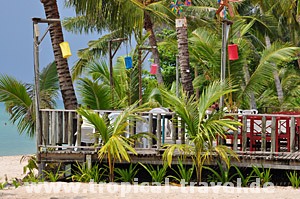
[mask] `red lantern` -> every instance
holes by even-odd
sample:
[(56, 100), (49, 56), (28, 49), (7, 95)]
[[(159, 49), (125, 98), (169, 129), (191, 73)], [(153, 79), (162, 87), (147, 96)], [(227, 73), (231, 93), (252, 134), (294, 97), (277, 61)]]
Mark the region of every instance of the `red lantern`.
[(228, 46), (228, 52), (229, 60), (237, 60), (239, 58), (238, 55), (238, 45), (236, 44), (231, 44), (229, 45)]
[(150, 73), (151, 75), (155, 75), (157, 71), (158, 65), (156, 64), (152, 64), (151, 66)]

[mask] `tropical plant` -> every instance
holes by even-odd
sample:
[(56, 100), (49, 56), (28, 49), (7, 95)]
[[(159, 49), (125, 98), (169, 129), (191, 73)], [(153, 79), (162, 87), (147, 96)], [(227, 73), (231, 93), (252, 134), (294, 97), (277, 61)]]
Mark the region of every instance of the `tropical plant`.
[[(4, 102), (6, 107), (6, 111), (10, 114), (10, 119), (13, 124), (17, 124), (17, 126), (19, 133), (25, 133), (32, 138), (34, 136), (35, 118), (34, 104), (33, 85), (20, 82), (14, 78), (6, 75), (0, 75), (0, 102)], [(40, 108), (54, 108), (56, 105), (55, 101), (58, 96), (58, 81), (55, 62), (53, 62), (43, 69), (40, 74)]]
[[(67, 19), (64, 25), (66, 29), (75, 32), (83, 32), (96, 31), (100, 33), (108, 30), (113, 32), (105, 36), (105, 39), (99, 39), (98, 42), (93, 42), (94, 45), (90, 45), (88, 49), (81, 51), (81, 63), (87, 63), (84, 60), (88, 61), (95, 56), (106, 54), (107, 50), (107, 42), (115, 38), (130, 38), (134, 32), (137, 41), (142, 37), (142, 32), (144, 28), (149, 36), (149, 42), (150, 46), (157, 46), (157, 43), (154, 30), (154, 23), (169, 23), (173, 21), (174, 16), (168, 7), (170, 3), (162, 0), (158, 1), (151, 0), (145, 2), (140, 0), (124, 1), (116, 0), (110, 1), (110, 5), (103, 4), (102, 1), (97, 0), (91, 1), (85, 1), (67, 0), (67, 6), (75, 7), (78, 17)], [(154, 62), (160, 66), (160, 62), (157, 48), (152, 48), (152, 51)], [(159, 84), (163, 83), (162, 74), (161, 76), (160, 68), (158, 68), (156, 76)], [(118, 45), (116, 42), (113, 46), (114, 50)], [(77, 65), (77, 67), (82, 67), (85, 65)]]
[(62, 178), (67, 171), (61, 171), (60, 169), (61, 165), (60, 163), (56, 171), (57, 172), (47, 171), (45, 170), (43, 171), (45, 175), (45, 179), (50, 181), (51, 182), (56, 182), (61, 178)]
[(130, 182), (132, 184), (134, 179), (137, 174), (139, 170), (140, 169), (137, 169), (138, 164), (137, 163), (134, 167), (132, 163), (128, 166), (130, 167), (127, 169), (116, 168), (115, 171), (115, 172), (118, 176), (115, 177), (117, 181), (126, 182)]
[(235, 169), (241, 180), (241, 186), (243, 187), (247, 187), (249, 184), (250, 183), (254, 180), (251, 180), (256, 177), (252, 174), (254, 174), (254, 170), (251, 171), (249, 175), (245, 174), (248, 176), (245, 176), (241, 170), (235, 165), (232, 166), (235, 168)]
[(294, 188), (298, 189), (300, 185), (300, 176), (297, 175), (299, 174), (295, 171), (293, 172), (286, 173), (287, 177), (288, 177), (291, 184), (293, 188)]
[(44, 178), (43, 180), (42, 175), (38, 176), (33, 173), (28, 173), (22, 180), (23, 182), (32, 183), (44, 182)]
[(70, 177), (73, 181), (84, 182), (90, 182), (92, 181), (98, 183), (102, 181), (104, 176), (106, 175), (106, 168), (100, 167), (100, 169), (98, 164), (95, 164), (90, 167), (92, 168), (89, 168), (87, 163), (85, 163), (81, 164), (77, 162), (75, 167), (77, 168), (74, 170), (74, 174)]
[(166, 164), (165, 163), (162, 167), (159, 165), (157, 165), (156, 168), (152, 165), (148, 164), (150, 165), (145, 165), (141, 163), (140, 163), (150, 175), (152, 179), (152, 182), (159, 183), (163, 183), (165, 179), (167, 172), (168, 165)]
[(272, 174), (270, 172), (271, 168), (265, 169), (262, 164), (260, 170), (259, 167), (254, 165), (252, 165), (252, 167), (257, 178), (258, 177), (260, 180), (260, 186), (263, 187), (265, 183), (267, 183), (271, 181)]
[[(34, 174), (36, 169), (37, 170), (38, 169), (36, 155), (32, 155), (30, 156), (22, 156), (21, 161), (20, 159), (20, 163), (24, 161), (27, 161), (27, 166), (26, 164), (23, 168), (23, 173), (26, 174), (26, 173), (32, 175), (31, 174), (35, 175)], [(27, 172), (28, 169), (28, 173)]]
[[(111, 91), (110, 82), (110, 74), (106, 62), (102, 61), (92, 61), (87, 64), (85, 71), (90, 75), (78, 80), (80, 94), (82, 98), (83, 105), (87, 106), (94, 110), (102, 110), (115, 108), (118, 109), (122, 109), (130, 105), (135, 102), (138, 98), (138, 81), (137, 70), (126, 70), (124, 61), (123, 57), (119, 57), (115, 66), (113, 69), (113, 79), (115, 83), (114, 89)], [(111, 99), (112, 95), (114, 98), (114, 100)], [(111, 92), (115, 94), (111, 95)]]
[(128, 137), (131, 135), (125, 130), (129, 125), (129, 120), (141, 120), (141, 117), (135, 113), (143, 111), (142, 109), (136, 108), (138, 101), (121, 112), (113, 122), (108, 121), (108, 119), (99, 115), (99, 114), (87, 109), (81, 108), (77, 110), (78, 113), (87, 119), (87, 121), (95, 127), (96, 133), (97, 131), (102, 142), (102, 146), (98, 153), (98, 157), (102, 162), (103, 158), (107, 158), (109, 169), (109, 180), (114, 182), (114, 165), (116, 161), (120, 161), (124, 160), (128, 162), (130, 161), (128, 151), (132, 152), (133, 154), (137, 154), (133, 146), (134, 140), (139, 136), (144, 136), (144, 134), (138, 134), (134, 137)]
[(6, 187), (7, 183), (8, 182), (3, 182), (1, 183), (0, 184), (0, 190), (4, 189)]
[(192, 177), (194, 172), (195, 165), (193, 163), (192, 166), (189, 168), (187, 168), (187, 166), (183, 164), (182, 160), (179, 157), (178, 160), (177, 170), (173, 168), (172, 169), (176, 175), (177, 176), (169, 176), (178, 182), (179, 183), (183, 180), (188, 183), (191, 182)]
[(12, 181), (12, 185), (13, 184), (15, 188), (17, 188), (22, 185), (23, 182), (19, 180), (15, 179)]
[(219, 172), (216, 171), (210, 167), (205, 166), (204, 168), (208, 170), (213, 174), (209, 176), (208, 177), (208, 181), (211, 182), (222, 182), (222, 184), (226, 183), (227, 182), (233, 182), (234, 178), (239, 174), (237, 173), (232, 174), (234, 175), (230, 175), (230, 173), (231, 165), (227, 166), (228, 165), (223, 165), (218, 161), (217, 160), (218, 168)]
[(181, 99), (163, 89), (160, 90), (163, 97), (164, 102), (167, 103), (170, 109), (178, 114), (181, 119), (186, 125), (186, 132), (188, 136), (190, 144), (182, 144), (168, 145), (163, 155), (163, 159), (167, 161), (170, 167), (172, 160), (172, 156), (175, 150), (176, 149), (182, 152), (187, 153), (192, 157), (195, 165), (198, 184), (201, 180), (202, 176), (202, 169), (205, 162), (210, 160), (214, 154), (218, 154), (223, 161), (229, 166), (228, 154), (236, 157), (235, 153), (230, 149), (225, 146), (219, 145), (215, 146), (213, 143), (217, 137), (224, 137), (224, 127), (231, 129), (235, 129), (240, 123), (224, 116), (223, 111), (216, 112), (206, 119), (206, 110), (223, 95), (234, 91), (234, 89), (229, 89), (228, 84), (219, 82), (214, 82), (206, 88), (198, 100), (193, 96), (190, 98), (184, 95)]
[[(54, 22), (50, 27), (49, 25), (50, 34), (53, 50), (54, 55), (57, 68), (57, 73), (59, 81), (60, 88), (65, 109), (75, 110), (77, 107), (77, 100), (70, 73), (67, 60), (65, 57), (64, 59), (59, 44), (65, 41), (64, 40), (61, 23), (60, 21), (58, 22)], [(57, 1), (55, 0), (41, 0), (42, 5), (43, 3), (45, 13), (47, 19), (60, 19), (59, 10), (58, 11)]]

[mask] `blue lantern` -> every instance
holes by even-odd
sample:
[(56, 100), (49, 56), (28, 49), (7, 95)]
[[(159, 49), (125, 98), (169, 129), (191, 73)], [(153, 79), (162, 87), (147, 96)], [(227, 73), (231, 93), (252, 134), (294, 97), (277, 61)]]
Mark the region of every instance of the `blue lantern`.
[(132, 58), (130, 56), (126, 56), (128, 57), (125, 57), (125, 63), (126, 69), (128, 69), (132, 68)]

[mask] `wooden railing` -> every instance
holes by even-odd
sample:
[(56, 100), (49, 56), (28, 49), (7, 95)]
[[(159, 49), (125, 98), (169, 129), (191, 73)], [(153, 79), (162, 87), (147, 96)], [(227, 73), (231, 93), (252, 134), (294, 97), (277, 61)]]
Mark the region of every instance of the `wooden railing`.
[(288, 152), (293, 152), (300, 149), (299, 148), (300, 118), (300, 115), (273, 114), (253, 114), (249, 115), (237, 115), (238, 119), (243, 125), (239, 127), (236, 131), (228, 131), (226, 134), (226, 144), (230, 145), (236, 151), (262, 151), (279, 152), (283, 151)]
[[(265, 151), (276, 152), (282, 151), (293, 152), (299, 150), (300, 115), (272, 114), (252, 114), (250, 115), (231, 115), (240, 121), (243, 125), (239, 127), (236, 131), (227, 131), (226, 134), (225, 144), (237, 151), (258, 151), (267, 152)], [(41, 111), (41, 140), (37, 143), (39, 147), (39, 151), (48, 150), (56, 150), (67, 149), (72, 150), (91, 149), (99, 143), (99, 139), (94, 136), (93, 127), (89, 126), (85, 126), (85, 123), (75, 110), (59, 110), (45, 109)], [(169, 112), (153, 113), (149, 112), (145, 112), (140, 114), (145, 120), (141, 122), (131, 121), (135, 123), (134, 127), (128, 127), (128, 134), (131, 135), (142, 132), (147, 132), (156, 136), (157, 140), (150, 138), (143, 138), (134, 146), (138, 148), (153, 148), (160, 149), (164, 143), (186, 143), (185, 126), (175, 113)], [(96, 110), (95, 112), (99, 114), (116, 115), (121, 111)], [(92, 142), (82, 142), (86, 137), (87, 129), (90, 129), (90, 134)], [(177, 121), (175, 125), (174, 121)]]
[[(77, 150), (89, 148), (93, 148), (93, 146), (99, 142), (99, 139), (94, 137), (94, 128), (83, 121), (82, 117), (73, 110), (63, 110), (43, 109), (41, 112), (41, 140), (38, 144), (39, 148), (66, 149)], [(145, 119), (142, 121), (128, 121), (130, 122), (134, 122), (134, 127), (128, 127), (128, 135), (144, 132), (145, 133), (154, 134), (158, 139), (153, 139), (152, 137), (142, 138), (136, 144), (137, 148), (154, 148), (160, 149), (163, 143), (178, 143), (177, 138), (181, 140), (178, 142), (184, 143), (185, 141), (184, 133), (180, 133), (185, 131), (179, 119), (176, 125), (170, 121), (175, 121), (176, 114), (169, 112), (154, 113), (148, 112), (139, 113)], [(95, 112), (101, 115), (114, 116), (120, 113), (120, 111), (99, 110), (95, 110)], [(86, 139), (86, 133), (89, 133), (91, 138), (92, 143)], [(85, 138), (86, 142), (82, 142), (84, 136)], [(85, 131), (90, 128), (90, 133)]]

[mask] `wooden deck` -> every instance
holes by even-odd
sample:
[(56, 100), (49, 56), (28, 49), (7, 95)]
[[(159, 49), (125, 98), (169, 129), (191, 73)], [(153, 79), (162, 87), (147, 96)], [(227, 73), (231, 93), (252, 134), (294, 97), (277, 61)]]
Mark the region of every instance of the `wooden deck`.
[[(261, 166), (262, 164), (266, 168), (300, 170), (299, 130), (300, 122), (300, 115), (296, 114), (277, 114), (267, 115), (258, 114), (254, 115), (238, 115), (234, 116), (244, 125), (236, 131), (227, 133), (227, 139), (222, 142), (234, 149), (238, 155), (239, 161), (232, 159), (231, 163), (241, 167), (250, 167), (253, 165)], [(77, 142), (85, 136), (81, 120), (79, 116), (75, 114), (75, 111), (59, 110), (41, 110), (41, 130), (37, 140), (37, 154), (39, 162), (43, 164), (51, 162), (97, 162), (97, 151), (100, 149), (89, 146), (82, 146), (82, 142)], [(188, 141), (185, 134), (184, 125), (180, 123), (180, 118), (176, 127), (169, 122), (176, 117), (175, 113), (142, 113), (146, 119), (142, 126), (129, 129), (133, 135), (142, 131), (151, 133), (155, 133), (158, 139), (156, 143), (152, 143), (152, 139), (147, 139), (141, 140), (142, 143), (136, 144), (137, 155), (131, 154), (131, 161), (134, 163), (139, 162), (151, 164), (162, 164), (162, 155), (163, 151), (162, 146), (165, 143), (184, 143)], [(178, 154), (174, 154), (173, 163), (176, 164)], [(186, 164), (190, 164), (193, 162), (188, 156)], [(206, 164), (217, 164), (214, 160)], [(109, 111), (96, 111), (100, 114)], [(98, 142), (95, 138), (92, 142)], [(110, 111), (109, 113), (119, 113)], [(76, 138), (73, 133), (77, 134)]]

